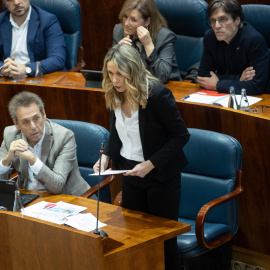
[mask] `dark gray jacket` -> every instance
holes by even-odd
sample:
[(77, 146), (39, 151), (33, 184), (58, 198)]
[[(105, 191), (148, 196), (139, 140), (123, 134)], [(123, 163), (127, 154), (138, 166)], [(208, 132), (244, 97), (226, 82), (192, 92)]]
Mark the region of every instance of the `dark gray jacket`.
[[(178, 67), (174, 50), (174, 44), (176, 40), (176, 36), (172, 31), (165, 27), (162, 27), (159, 31), (156, 39), (154, 43), (155, 48), (150, 57), (147, 57), (143, 45), (140, 54), (143, 61), (147, 69), (156, 77), (163, 83), (164, 83), (170, 80), (177, 81), (181, 80), (180, 77), (180, 73)], [(119, 44), (119, 41), (123, 39), (124, 35), (122, 24), (118, 24), (114, 26), (113, 37), (113, 45)]]

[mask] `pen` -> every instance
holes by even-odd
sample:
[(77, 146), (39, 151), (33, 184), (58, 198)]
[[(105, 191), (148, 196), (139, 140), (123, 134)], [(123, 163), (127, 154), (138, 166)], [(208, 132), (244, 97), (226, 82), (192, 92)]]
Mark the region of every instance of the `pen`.
[(190, 96), (191, 95), (185, 97), (181, 100), (185, 100), (189, 98)]

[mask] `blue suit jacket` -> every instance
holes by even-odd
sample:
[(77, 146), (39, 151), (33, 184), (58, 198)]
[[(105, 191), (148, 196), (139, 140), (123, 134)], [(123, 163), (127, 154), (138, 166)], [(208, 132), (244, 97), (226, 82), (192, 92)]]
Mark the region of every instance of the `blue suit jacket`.
[[(61, 71), (65, 70), (65, 60), (66, 56), (65, 51), (65, 43), (62, 30), (56, 16), (45, 11), (36, 6), (32, 5), (32, 10), (29, 23), (27, 37), (27, 47), (30, 60), (31, 63), (29, 65), (35, 73), (36, 67), (36, 61), (41, 61), (42, 71), (45, 74), (57, 71)], [(12, 41), (12, 26), (10, 22), (10, 14), (8, 10), (0, 14), (0, 66), (2, 66), (4, 61), (7, 57), (11, 57), (10, 53)]]

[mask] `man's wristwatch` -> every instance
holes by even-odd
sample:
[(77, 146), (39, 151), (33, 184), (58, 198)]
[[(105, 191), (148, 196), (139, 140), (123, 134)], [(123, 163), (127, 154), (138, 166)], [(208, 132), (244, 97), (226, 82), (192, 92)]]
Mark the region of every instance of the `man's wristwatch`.
[(31, 76), (33, 73), (33, 71), (29, 66), (25, 66), (25, 71), (27, 76)]

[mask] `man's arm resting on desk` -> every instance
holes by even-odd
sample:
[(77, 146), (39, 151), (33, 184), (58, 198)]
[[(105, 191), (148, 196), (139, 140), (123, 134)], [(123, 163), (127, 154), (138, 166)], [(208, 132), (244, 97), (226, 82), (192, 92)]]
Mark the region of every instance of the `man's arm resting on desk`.
[(216, 74), (212, 71), (210, 71), (210, 75), (212, 76), (208, 77), (205, 77), (197, 76), (197, 81), (200, 85), (201, 87), (205, 89), (210, 90), (216, 91), (217, 90), (216, 85), (217, 87), (217, 81), (218, 83), (219, 79)]

